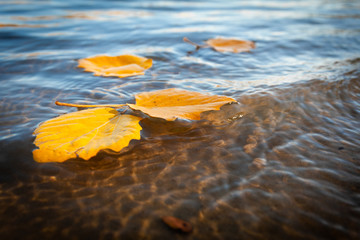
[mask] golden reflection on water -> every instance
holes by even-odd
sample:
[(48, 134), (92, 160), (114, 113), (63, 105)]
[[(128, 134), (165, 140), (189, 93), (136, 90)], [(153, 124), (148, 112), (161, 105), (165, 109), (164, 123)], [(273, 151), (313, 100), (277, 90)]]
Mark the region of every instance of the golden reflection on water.
[(0, 23), (0, 28), (43, 28), (48, 27), (48, 25), (32, 24), (10, 24)]
[[(112, 20), (120, 18), (141, 17), (147, 17), (153, 15), (149, 12), (144, 11), (116, 10), (90, 10), (86, 11), (70, 11), (64, 12), (68, 14), (61, 15), (47, 16), (12, 16), (11, 19), (22, 21), (49, 21), (63, 19), (77, 19), (94, 20), (101, 21)], [(12, 25), (11, 23), (7, 25)], [(12, 24), (15, 25), (17, 24)]]
[(13, 4), (22, 5), (31, 3), (31, 1), (22, 0), (24, 1), (17, 0), (14, 0), (10, 1), (0, 1), (0, 5), (9, 5), (7, 4), (11, 5)]

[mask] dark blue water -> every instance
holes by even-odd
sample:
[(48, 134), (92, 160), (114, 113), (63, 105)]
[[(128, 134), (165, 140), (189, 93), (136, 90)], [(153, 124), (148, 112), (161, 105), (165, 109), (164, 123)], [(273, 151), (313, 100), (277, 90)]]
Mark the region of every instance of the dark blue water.
[[(0, 239), (360, 239), (360, 2), (347, 0), (259, 1), (39, 1), (12, 1), (0, 0)], [(71, 160), (64, 163), (36, 163), (32, 157), (34, 130), (42, 121), (76, 110), (54, 105), (55, 100), (74, 103), (101, 104), (134, 102), (134, 95), (141, 92), (164, 89), (172, 87), (235, 98), (240, 104), (225, 106), (219, 111), (205, 113), (201, 121), (168, 123), (154, 119), (143, 120), (142, 140), (131, 142), (129, 147), (118, 153), (102, 152), (89, 161)], [(117, 55), (131, 54), (152, 58), (155, 64), (144, 75), (125, 78), (97, 77), (77, 67), (77, 60), (99, 54)], [(186, 37), (198, 43), (219, 36), (256, 41), (257, 48), (248, 53), (220, 53), (207, 48), (192, 52), (195, 48), (181, 40)], [(168, 214), (191, 222), (194, 231), (186, 235), (168, 228), (160, 219)]]

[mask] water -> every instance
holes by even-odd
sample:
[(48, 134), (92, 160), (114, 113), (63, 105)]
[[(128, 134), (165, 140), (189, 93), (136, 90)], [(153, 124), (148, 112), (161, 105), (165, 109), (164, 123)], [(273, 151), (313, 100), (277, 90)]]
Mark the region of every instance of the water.
[[(360, 1), (316, 0), (290, 1), (77, 1), (2, 1), (0, 6), (0, 236), (4, 239), (360, 239)], [(201, 121), (179, 121), (168, 123), (154, 119), (143, 120), (142, 140), (133, 142), (120, 153), (102, 152), (90, 161), (72, 160), (62, 163), (37, 164), (32, 158), (33, 140), (32, 131), (43, 121), (76, 109), (55, 106), (54, 101), (95, 104), (134, 102), (134, 94), (173, 87), (235, 98), (241, 104), (222, 107), (221, 111), (205, 113)], [(127, 78), (96, 77), (77, 68), (76, 60), (99, 54), (132, 54), (153, 58), (154, 64), (145, 75)], [(257, 48), (248, 54), (219, 53), (207, 48), (188, 54), (194, 47), (181, 41), (185, 36), (197, 43), (218, 36), (254, 40)], [(168, 214), (190, 222), (195, 230), (189, 234), (182, 234), (167, 227), (160, 219)]]

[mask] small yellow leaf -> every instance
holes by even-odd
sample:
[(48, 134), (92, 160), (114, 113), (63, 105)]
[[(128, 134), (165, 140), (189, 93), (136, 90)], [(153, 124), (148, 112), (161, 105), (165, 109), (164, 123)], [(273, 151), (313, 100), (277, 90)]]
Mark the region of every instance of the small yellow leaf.
[(255, 43), (251, 41), (244, 40), (230, 39), (218, 38), (214, 38), (216, 39), (210, 39), (206, 41), (207, 44), (217, 51), (222, 52), (231, 52), (236, 53), (250, 51), (250, 50), (255, 48)]
[(236, 100), (232, 98), (224, 96), (201, 94), (202, 93), (172, 88), (174, 89), (159, 90), (157, 91), (140, 93), (135, 96), (136, 104), (128, 104), (128, 106), (135, 110), (139, 110), (151, 116), (165, 119), (169, 121), (173, 121), (177, 118), (181, 118), (191, 120), (199, 120), (202, 112), (213, 110), (218, 110), (227, 103), (236, 102)]
[(102, 149), (110, 149), (117, 152), (127, 146), (132, 139), (140, 139), (140, 132), (142, 128), (139, 124), (141, 118), (130, 115), (120, 115), (117, 111), (112, 108), (94, 108), (66, 114), (44, 122), (34, 131), (35, 139), (34, 144), (40, 148), (33, 151), (34, 160), (38, 162), (63, 162), (69, 159), (78, 157), (87, 160), (94, 156)]
[(121, 78), (126, 77), (137, 75), (144, 75), (144, 71), (152, 66), (152, 59), (147, 59), (147, 58), (130, 55), (112, 56), (101, 55), (93, 57), (81, 59), (78, 62), (78, 67), (84, 68), (87, 72), (94, 72), (94, 76), (116, 76)]

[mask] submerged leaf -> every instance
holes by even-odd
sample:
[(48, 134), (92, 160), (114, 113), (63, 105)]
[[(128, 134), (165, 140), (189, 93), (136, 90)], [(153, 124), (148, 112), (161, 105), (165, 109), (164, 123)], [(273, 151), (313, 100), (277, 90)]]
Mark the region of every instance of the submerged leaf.
[(139, 124), (141, 118), (130, 115), (120, 115), (117, 111), (112, 108), (94, 108), (66, 114), (44, 122), (34, 131), (35, 139), (34, 144), (40, 148), (33, 151), (33, 156), (36, 162), (63, 162), (69, 159), (78, 157), (87, 160), (94, 156), (102, 149), (110, 149), (117, 152), (127, 146), (132, 139), (140, 139), (140, 132), (142, 128)]
[(214, 38), (216, 39), (210, 39), (206, 41), (207, 44), (217, 51), (222, 52), (231, 52), (235, 53), (244, 52), (250, 51), (250, 50), (255, 48), (255, 43), (251, 41), (246, 40), (230, 39), (218, 38)]
[(159, 90), (157, 91), (140, 93), (135, 96), (136, 104), (128, 104), (128, 106), (135, 110), (139, 110), (151, 116), (165, 119), (169, 121), (173, 121), (177, 118), (181, 118), (191, 120), (199, 120), (202, 112), (213, 110), (219, 110), (221, 106), (232, 102), (236, 102), (236, 100), (232, 98), (224, 96), (200, 94), (202, 93), (172, 88), (174, 89)]
[(94, 76), (116, 76), (121, 78), (126, 77), (137, 75), (144, 75), (144, 71), (152, 66), (152, 59), (147, 59), (147, 58), (130, 55), (112, 56), (101, 55), (93, 57), (81, 59), (77, 62), (79, 63), (78, 67), (84, 68), (87, 72), (94, 72)]
[(176, 230), (180, 230), (183, 232), (188, 233), (192, 231), (192, 226), (190, 223), (178, 218), (171, 216), (166, 216), (162, 217), (163, 222), (169, 226), (171, 228)]

